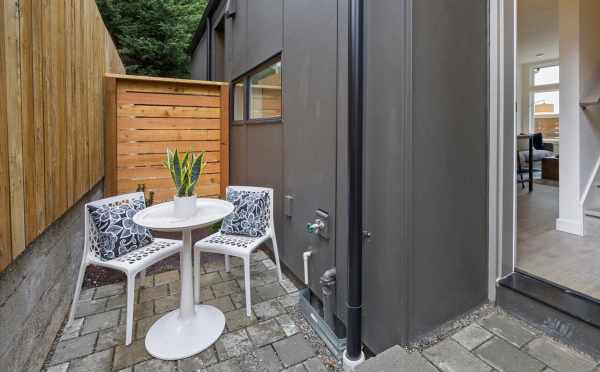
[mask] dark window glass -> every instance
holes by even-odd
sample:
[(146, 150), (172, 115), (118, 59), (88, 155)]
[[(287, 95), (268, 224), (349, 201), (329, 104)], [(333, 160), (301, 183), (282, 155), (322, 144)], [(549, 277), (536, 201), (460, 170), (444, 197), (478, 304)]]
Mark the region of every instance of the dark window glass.
[(261, 70), (250, 76), (250, 119), (259, 119), (276, 118), (281, 117), (282, 107), (282, 90), (281, 67), (281, 61), (277, 62)]
[(244, 120), (244, 94), (245, 96), (244, 89), (244, 82), (239, 82), (234, 85), (234, 115), (233, 121), (240, 121)]

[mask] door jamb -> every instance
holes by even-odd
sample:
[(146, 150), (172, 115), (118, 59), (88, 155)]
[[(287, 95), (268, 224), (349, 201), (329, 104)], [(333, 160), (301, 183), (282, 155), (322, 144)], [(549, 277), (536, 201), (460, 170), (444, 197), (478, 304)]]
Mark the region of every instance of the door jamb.
[[(516, 0), (489, 0), (488, 6), (489, 12), (488, 30), (489, 44), (489, 121), (488, 208), (488, 299), (491, 303), (496, 301), (496, 288), (498, 280), (514, 271), (516, 256), (516, 182), (514, 171), (509, 177), (513, 177), (512, 188), (512, 200), (505, 200), (504, 185), (506, 175), (504, 162), (505, 154), (505, 148), (509, 139), (505, 138), (504, 132), (506, 104), (512, 105), (517, 103), (505, 102), (505, 96), (506, 79), (511, 77), (505, 77), (505, 60), (506, 34), (511, 31), (514, 43), (516, 32)], [(504, 222), (504, 207), (506, 202), (513, 202), (511, 222), (512, 220), (511, 236), (505, 236)], [(514, 21), (512, 30), (506, 28), (505, 7), (505, 1), (512, 3)], [(503, 268), (503, 258), (506, 255), (512, 256), (512, 264)], [(516, 110), (512, 110), (513, 114), (512, 126), (516, 125)], [(505, 245), (505, 239), (510, 239), (511, 243)], [(513, 91), (512, 99), (516, 97)], [(503, 252), (506, 250), (512, 250), (512, 252)], [(515, 84), (511, 86), (515, 89)], [(514, 169), (514, 165), (510, 169)]]

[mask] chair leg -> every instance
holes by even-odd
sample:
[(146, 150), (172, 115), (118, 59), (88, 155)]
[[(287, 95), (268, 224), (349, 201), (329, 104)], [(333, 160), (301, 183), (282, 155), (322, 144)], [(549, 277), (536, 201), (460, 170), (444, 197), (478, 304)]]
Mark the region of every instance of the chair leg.
[(132, 342), (133, 324), (133, 318), (135, 286), (135, 280), (136, 274), (127, 274), (127, 297), (126, 320), (126, 340), (125, 344), (129, 346)]
[[(73, 322), (79, 299), (85, 273), (87, 266), (85, 260), (85, 256), (84, 256), (81, 263), (80, 269), (78, 275), (77, 281), (73, 297), (73, 300), (68, 320), (69, 326)], [(85, 251), (84, 254), (85, 255)]]
[(193, 258), (194, 272), (193, 274), (194, 278), (194, 300), (195, 304), (200, 304), (201, 300), (200, 295), (201, 291), (200, 284), (200, 279), (201, 257), (201, 253), (199, 249), (193, 248), (193, 252), (194, 256)]
[(230, 256), (228, 255), (224, 255), (225, 259), (225, 272), (230, 272)]
[(283, 281), (282, 280), (282, 275), (280, 261), (275, 233), (273, 232), (271, 236), (272, 243), (273, 247), (273, 252), (275, 257), (278, 273), (279, 282)]
[(244, 282), (246, 302), (246, 313), (248, 317), (251, 317), (252, 312), (251, 311), (251, 305), (252, 307), (251, 298), (251, 291), (250, 260), (250, 256), (243, 258), (244, 262), (244, 270), (245, 282)]
[(143, 286), (146, 278), (146, 271), (145, 269), (140, 272), (140, 289)]

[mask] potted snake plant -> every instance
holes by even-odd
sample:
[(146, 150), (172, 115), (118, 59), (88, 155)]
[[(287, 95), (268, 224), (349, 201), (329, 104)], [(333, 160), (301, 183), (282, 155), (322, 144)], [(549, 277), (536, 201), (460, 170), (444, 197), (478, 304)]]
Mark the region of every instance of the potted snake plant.
[(206, 162), (206, 157), (204, 151), (197, 154), (190, 153), (180, 154), (177, 150), (173, 151), (167, 148), (167, 156), (165, 164), (170, 173), (176, 189), (176, 193), (174, 197), (174, 215), (178, 218), (188, 218), (195, 214), (196, 210), (196, 196), (194, 192), (198, 181), (205, 168)]

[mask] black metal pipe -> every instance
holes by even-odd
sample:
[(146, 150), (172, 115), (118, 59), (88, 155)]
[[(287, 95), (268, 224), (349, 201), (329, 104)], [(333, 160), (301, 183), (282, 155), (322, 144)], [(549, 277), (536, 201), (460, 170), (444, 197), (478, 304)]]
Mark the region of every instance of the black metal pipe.
[(361, 316), (362, 310), (362, 270), (363, 224), (362, 217), (363, 187), (362, 183), (363, 171), (363, 0), (350, 0), (349, 25), (349, 52), (348, 119), (349, 192), (349, 236), (348, 259), (348, 284), (347, 315), (347, 344), (346, 357), (351, 360), (358, 360), (362, 354), (361, 340), (362, 322)]

